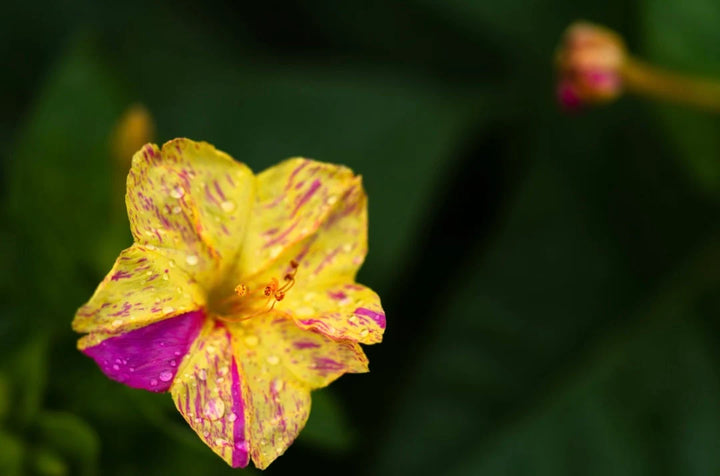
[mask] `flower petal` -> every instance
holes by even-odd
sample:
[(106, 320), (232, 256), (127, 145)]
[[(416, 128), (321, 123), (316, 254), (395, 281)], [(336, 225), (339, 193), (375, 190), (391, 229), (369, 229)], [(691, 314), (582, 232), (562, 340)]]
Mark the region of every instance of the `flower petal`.
[[(328, 192), (327, 197), (307, 212), (305, 226), (289, 224), (289, 233), (278, 230), (266, 235), (270, 243), (274, 246), (286, 245), (275, 260), (252, 278), (256, 285), (269, 281), (273, 277), (281, 277), (290, 271), (289, 263), (293, 260), (299, 263), (294, 288), (285, 294), (285, 299), (275, 307), (292, 316), (298, 325), (307, 329), (315, 329), (335, 339), (346, 339), (369, 344), (381, 342), (385, 327), (385, 316), (378, 296), (371, 290), (354, 282), (355, 276), (367, 253), (367, 198), (360, 179), (343, 168), (336, 170), (332, 166), (316, 171), (309, 177), (304, 176), (317, 168), (315, 162), (295, 158), (258, 176), (260, 182), (259, 197), (263, 195), (285, 197), (276, 206), (292, 204), (295, 200), (287, 196), (300, 183), (306, 183), (314, 177), (324, 174), (333, 178), (334, 193)], [(254, 228), (259, 221), (252, 222), (248, 240), (263, 234)], [(246, 243), (245, 252), (249, 253), (258, 246)], [(297, 229), (312, 230), (308, 235), (296, 234)], [(332, 206), (322, 213), (323, 204)], [(275, 178), (271, 181), (264, 174)]]
[(229, 327), (233, 336), (233, 349), (243, 378), (247, 417), (246, 424), (250, 446), (250, 454), (256, 466), (263, 469), (288, 448), (305, 424), (310, 411), (310, 390), (325, 386), (345, 372), (367, 372), (367, 359), (358, 344), (345, 341), (334, 341), (318, 333), (298, 328), (292, 321), (278, 313), (265, 315)]
[(245, 426), (246, 414), (241, 382), (238, 367), (232, 354), (230, 335), (225, 327), (208, 320), (200, 336), (195, 342), (183, 363), (170, 389), (175, 405), (191, 427), (211, 449), (233, 467), (245, 467), (249, 461)]
[(202, 308), (205, 303), (204, 292), (184, 271), (175, 266), (165, 257), (140, 245), (134, 245), (121, 253), (112, 269), (100, 284), (89, 301), (78, 310), (72, 324), (74, 331), (89, 334), (81, 338), (78, 344), (80, 349), (96, 345), (103, 340), (151, 324), (155, 322)]
[(131, 230), (137, 243), (156, 248), (180, 267), (185, 269), (205, 287), (210, 288), (229, 266), (233, 265), (240, 250), (254, 194), (255, 180), (251, 171), (245, 166), (207, 143), (181, 139), (175, 139), (163, 145), (162, 150), (150, 143), (134, 155), (128, 179), (126, 199)]
[[(299, 158), (295, 158), (283, 162), (260, 173), (257, 177), (257, 197), (253, 212), (248, 225), (248, 230), (240, 262), (238, 268), (244, 277), (252, 276), (265, 270), (287, 249), (315, 233), (327, 218), (334, 207), (348, 189), (358, 181), (351, 170), (346, 167)], [(284, 261), (281, 266), (288, 265)]]
[(85, 348), (83, 352), (95, 360), (105, 374), (112, 379), (135, 388), (141, 388), (156, 392), (162, 392), (168, 390), (175, 376), (179, 364), (196, 338), (202, 326), (205, 317), (203, 311), (195, 311), (142, 327), (117, 336), (108, 338), (96, 345)]
[(293, 289), (276, 308), (281, 311), (286, 312), (293, 317), (297, 325), (305, 329), (314, 329), (334, 339), (345, 339), (366, 344), (372, 344), (381, 342), (386, 325), (386, 319), (377, 294), (367, 287), (350, 282), (318, 286), (317, 291), (310, 291), (302, 294)]

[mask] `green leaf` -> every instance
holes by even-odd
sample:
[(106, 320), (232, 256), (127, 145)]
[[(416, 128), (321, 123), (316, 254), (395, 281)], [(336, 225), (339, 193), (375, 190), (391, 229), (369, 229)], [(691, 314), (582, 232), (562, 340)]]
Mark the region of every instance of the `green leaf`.
[(83, 283), (88, 269), (94, 268), (95, 254), (112, 222), (111, 198), (112, 168), (108, 142), (111, 129), (124, 106), (123, 96), (111, 71), (100, 61), (101, 57), (90, 38), (77, 37), (49, 74), (49, 78), (34, 102), (23, 127), (8, 172), (7, 208), (10, 221), (22, 250), (15, 258), (16, 278), (20, 295), (14, 300), (21, 308), (26, 325), (42, 323), (43, 328), (54, 322), (67, 323), (74, 310), (84, 297)]
[(312, 393), (312, 408), (308, 422), (298, 438), (299, 443), (315, 447), (322, 450), (334, 453), (342, 453), (347, 451), (352, 447), (353, 441), (356, 436), (351, 427), (341, 402), (331, 389), (322, 389)]
[(99, 454), (100, 441), (94, 430), (84, 421), (76, 415), (70, 413), (45, 411), (39, 414), (34, 426), (35, 436), (41, 442), (43, 447), (49, 448), (66, 462), (67, 466), (73, 469), (71, 474), (82, 476), (91, 476), (97, 473), (96, 467)]
[(23, 476), (22, 466), (25, 450), (23, 443), (16, 437), (0, 429), (0, 474), (7, 476)]
[[(720, 80), (720, 33), (717, 28), (720, 17), (720, 5), (710, 0), (690, 0), (681, 3), (658, 0), (644, 0), (642, 10), (643, 49), (637, 53), (645, 54), (658, 65), (673, 69), (685, 74), (703, 76)], [(720, 133), (720, 118), (715, 114), (698, 111), (679, 106), (657, 107), (676, 152), (679, 166), (684, 168), (709, 192), (717, 193), (720, 189)]]
[(43, 336), (37, 336), (25, 343), (13, 354), (5, 356), (5, 361), (0, 363), (0, 368), (9, 380), (6, 388), (9, 392), (9, 404), (10, 408), (9, 419), (13, 425), (23, 428), (27, 427), (41, 408), (47, 377), (47, 338)]
[(42, 447), (40, 448), (36, 448), (30, 455), (30, 465), (32, 469), (32, 474), (38, 476), (65, 476), (71, 474), (69, 469), (64, 460), (55, 451)]
[[(693, 321), (699, 299), (720, 286), (720, 252), (717, 232), (711, 234), (705, 225), (710, 216), (717, 220), (718, 210), (701, 208), (697, 198), (677, 176), (670, 160), (637, 113), (626, 110), (624, 120), (633, 125), (631, 136), (607, 113), (573, 121), (554, 119), (537, 134), (536, 155), (492, 243), (464, 274), (437, 292), (453, 296), (429, 311), (435, 316), (426, 346), (418, 350), (405, 386), (388, 411), (387, 436), (367, 474), (465, 474), (532, 475), (555, 474), (657, 474), (658, 462), (677, 465), (692, 457), (686, 441), (712, 442), (720, 427), (712, 422), (720, 410), (720, 393), (714, 384), (706, 387), (696, 414), (688, 411), (704, 381), (714, 380), (708, 349), (701, 349), (697, 325)], [(676, 422), (657, 433), (651, 415)], [(710, 456), (692, 463), (714, 466), (720, 458)], [(611, 150), (620, 142), (627, 153), (618, 156)], [(683, 439), (674, 435), (685, 421)]]

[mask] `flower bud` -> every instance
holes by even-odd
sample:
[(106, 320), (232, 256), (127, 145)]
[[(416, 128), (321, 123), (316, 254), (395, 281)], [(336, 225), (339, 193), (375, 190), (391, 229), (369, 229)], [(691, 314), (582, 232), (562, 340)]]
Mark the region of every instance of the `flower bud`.
[(113, 130), (111, 140), (111, 149), (113, 156), (117, 163), (122, 165), (123, 177), (130, 167), (130, 162), (133, 155), (138, 150), (144, 145), (154, 139), (155, 131), (155, 126), (152, 117), (147, 109), (142, 104), (134, 104), (129, 106), (118, 120)]
[(556, 55), (556, 64), (559, 76), (557, 93), (559, 102), (566, 108), (575, 109), (583, 104), (605, 102), (615, 99), (622, 91), (622, 69), (627, 57), (626, 49), (620, 36), (608, 29), (585, 22), (576, 22), (567, 29)]

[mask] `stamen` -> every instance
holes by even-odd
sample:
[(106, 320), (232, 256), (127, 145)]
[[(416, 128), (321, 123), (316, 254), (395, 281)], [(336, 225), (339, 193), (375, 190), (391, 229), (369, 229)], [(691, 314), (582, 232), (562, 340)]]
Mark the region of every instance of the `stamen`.
[(247, 298), (240, 301), (236, 298), (250, 297), (254, 293), (260, 290), (250, 291), (247, 285), (240, 283), (233, 289), (236, 296), (232, 296), (224, 301), (232, 302), (231, 310), (234, 311), (232, 316), (218, 314), (217, 318), (223, 321), (230, 322), (241, 322), (273, 310), (276, 304), (284, 299), (287, 293), (295, 284), (295, 277), (299, 263), (294, 260), (290, 260), (290, 271), (283, 276), (283, 284), (281, 286), (277, 278), (273, 277), (267, 285), (263, 288), (263, 295), (267, 297), (265, 303), (261, 309), (250, 314), (243, 314), (242, 310), (253, 304), (248, 304)]

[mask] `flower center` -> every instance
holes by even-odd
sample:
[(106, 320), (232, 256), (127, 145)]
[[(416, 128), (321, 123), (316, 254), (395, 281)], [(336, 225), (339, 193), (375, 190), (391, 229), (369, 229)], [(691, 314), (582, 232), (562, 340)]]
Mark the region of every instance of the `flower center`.
[(294, 259), (290, 263), (290, 270), (286, 273), (281, 281), (274, 277), (263, 287), (259, 286), (252, 288), (243, 282), (235, 286), (233, 294), (221, 302), (221, 311), (215, 315), (218, 319), (227, 322), (237, 322), (244, 321), (269, 312), (275, 308), (276, 304), (284, 299), (286, 294), (295, 284), (295, 277), (299, 264)]

